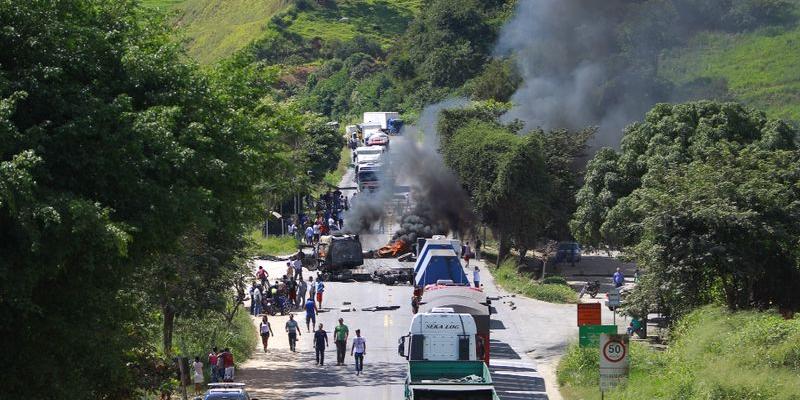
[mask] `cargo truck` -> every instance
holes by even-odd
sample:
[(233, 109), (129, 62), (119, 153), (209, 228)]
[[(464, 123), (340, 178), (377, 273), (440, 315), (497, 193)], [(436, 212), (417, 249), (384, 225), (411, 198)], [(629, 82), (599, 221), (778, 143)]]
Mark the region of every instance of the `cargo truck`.
[(490, 373), (486, 365), (481, 361), (409, 361), (404, 391), (407, 400), (500, 400), (494, 388)]
[(380, 125), (380, 130), (388, 131), (390, 127), (389, 121), (393, 119), (399, 120), (400, 116), (398, 112), (365, 112), (363, 115), (363, 120), (362, 125), (370, 125), (375, 124)]

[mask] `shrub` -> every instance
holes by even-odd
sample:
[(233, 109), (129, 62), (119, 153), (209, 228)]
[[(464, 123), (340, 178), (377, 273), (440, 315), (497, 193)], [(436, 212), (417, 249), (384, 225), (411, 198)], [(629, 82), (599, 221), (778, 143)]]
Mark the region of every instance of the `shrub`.
[(542, 281), (543, 284), (552, 284), (565, 285), (569, 286), (565, 278), (561, 276), (547, 276), (549, 277), (545, 277)]

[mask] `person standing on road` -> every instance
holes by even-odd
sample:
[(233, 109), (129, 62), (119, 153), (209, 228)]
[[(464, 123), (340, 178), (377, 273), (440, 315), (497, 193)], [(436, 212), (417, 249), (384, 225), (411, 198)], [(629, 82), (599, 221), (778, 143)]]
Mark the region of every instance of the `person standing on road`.
[(343, 318), (338, 318), (339, 325), (336, 326), (334, 330), (334, 336), (335, 342), (337, 349), (337, 365), (344, 365), (344, 360), (346, 352), (346, 345), (349, 335), (349, 329), (343, 322)]
[(314, 231), (311, 225), (309, 225), (305, 230), (306, 245), (312, 245), (313, 243)]
[(225, 369), (224, 365), (223, 352), (221, 352), (217, 354), (217, 365), (218, 381), (220, 382), (224, 382), (225, 378)]
[(324, 352), (329, 343), (327, 333), (323, 328), (323, 324), (320, 323), (314, 335), (314, 343), (316, 363), (317, 365), (322, 366), (324, 365)]
[(234, 359), (232, 354), (229, 348), (224, 348), (222, 355), (224, 370), (224, 377), (223, 382), (233, 382), (235, 373), (234, 368)]
[(316, 298), (316, 285), (313, 279), (313, 276), (310, 276), (308, 286), (309, 286), (308, 290), (308, 294), (309, 298), (314, 299)]
[[(256, 282), (253, 282), (251, 286), (248, 290), (251, 300), (253, 299), (254, 293), (256, 289)], [(255, 312), (255, 302), (251, 301), (250, 310), (250, 314), (252, 315), (256, 315)]]
[(466, 263), (465, 264), (465, 268), (469, 268), (469, 266), (471, 255), (471, 249), (469, 245), (469, 243), (465, 243), (462, 250), (463, 252), (462, 256)]
[(480, 271), (478, 266), (475, 266), (473, 272), (473, 283), (475, 288), (479, 288), (480, 286)]
[(218, 354), (217, 356), (218, 350), (216, 346), (212, 348), (212, 351), (208, 355), (208, 361), (211, 371), (210, 375), (210, 379), (211, 383), (216, 383), (218, 380), (217, 362)]
[(316, 317), (317, 311), (316, 306), (313, 300), (313, 298), (309, 298), (305, 303), (306, 319), (307, 331), (310, 332), (310, 326), (314, 326), (316, 323)]
[(204, 381), (203, 368), (203, 364), (200, 360), (200, 356), (196, 356), (194, 361), (192, 365), (194, 372), (193, 379), (195, 390), (195, 395), (198, 396), (201, 394), (201, 386)]
[(297, 338), (301, 335), (297, 323), (294, 319), (294, 314), (289, 313), (289, 319), (286, 323), (285, 327), (288, 334), (289, 339), (290, 349), (292, 352), (296, 352), (296, 346)]
[(316, 284), (316, 292), (317, 306), (318, 310), (322, 309), (322, 305), (323, 295), (325, 288), (322, 278), (318, 277)]
[(294, 273), (294, 277), (299, 280), (302, 280), (302, 272), (303, 268), (301, 256), (298, 255), (296, 259), (295, 259), (293, 263)]
[(319, 242), (321, 231), (321, 225), (323, 225), (319, 222), (315, 222), (315, 223), (312, 228), (313, 230), (313, 241), (315, 244)]
[(271, 324), (268, 321), (268, 316), (264, 315), (261, 322), (259, 326), (259, 330), (262, 341), (264, 351), (266, 354), (268, 347), (268, 341), (270, 336), (274, 334), (271, 328)]
[(251, 298), (252, 305), (253, 311), (253, 315), (256, 316), (262, 313), (262, 300), (261, 287), (257, 285)]
[(618, 267), (613, 275), (613, 281), (615, 288), (618, 288), (624, 285), (624, 276), (619, 267)]
[(263, 267), (264, 266), (259, 266), (259, 268), (256, 274), (257, 279), (260, 281), (262, 287), (266, 287), (266, 283), (268, 282), (268, 278), (269, 274), (268, 273)]
[(482, 242), (480, 238), (479, 237), (476, 241), (475, 246), (476, 260), (479, 261), (481, 260), (481, 252)]
[(302, 306), (306, 297), (307, 292), (307, 288), (308, 288), (306, 283), (301, 277), (298, 281), (298, 289), (297, 293), (296, 300), (295, 302), (298, 308)]
[(296, 279), (293, 276), (289, 281), (287, 285), (288, 294), (287, 299), (290, 308), (294, 309), (296, 306), (297, 287), (298, 287)]
[(354, 356), (356, 373), (359, 376), (363, 369), (363, 361), (366, 350), (366, 346), (365, 339), (360, 335), (360, 329), (356, 329), (355, 332), (356, 336), (353, 341), (351, 349), (351, 356)]

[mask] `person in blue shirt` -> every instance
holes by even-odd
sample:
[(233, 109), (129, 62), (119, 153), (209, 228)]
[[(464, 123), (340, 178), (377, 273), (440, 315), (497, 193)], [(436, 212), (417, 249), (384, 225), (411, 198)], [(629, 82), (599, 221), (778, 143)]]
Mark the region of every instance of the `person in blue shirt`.
[(624, 276), (620, 269), (621, 268), (617, 268), (615, 273), (613, 275), (613, 282), (616, 288), (618, 288), (624, 285)]
[(313, 298), (309, 297), (305, 304), (306, 318), (307, 331), (310, 332), (310, 326), (316, 325), (316, 318), (317, 310), (316, 305)]

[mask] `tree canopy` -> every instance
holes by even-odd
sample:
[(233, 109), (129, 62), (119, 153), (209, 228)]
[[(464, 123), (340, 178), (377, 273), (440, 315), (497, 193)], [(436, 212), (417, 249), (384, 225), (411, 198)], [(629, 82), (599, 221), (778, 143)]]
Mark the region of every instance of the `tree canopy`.
[[(265, 90), (274, 82), (269, 70), (232, 68), (204, 73), (187, 60), (160, 20), (141, 14), (134, 1), (104, 0), (51, 1), (0, 1), (0, 210), (0, 328), (12, 367), (0, 380), (5, 395), (20, 398), (129, 398), (146, 384), (139, 372), (147, 361), (158, 357), (144, 322), (163, 313), (166, 336), (169, 315), (191, 315), (206, 310), (221, 310), (228, 300), (247, 245), (244, 235), (263, 214), (265, 193), (301, 183), (315, 150), (303, 148), (311, 119), (270, 101)], [(165, 336), (163, 353), (169, 354), (171, 345)], [(329, 168), (332, 160), (324, 159), (319, 169)], [(288, 138), (285, 133), (300, 132), (297, 138)]]
[(592, 134), (591, 130), (580, 132), (535, 130), (520, 135), (521, 126), (518, 121), (507, 124), (500, 123), (498, 119), (507, 108), (502, 104), (490, 102), (477, 104), (465, 109), (443, 110), (440, 117), (439, 130), (441, 148), (446, 164), (454, 170), (472, 199), (475, 208), (485, 224), (495, 231), (500, 240), (500, 259), (504, 258), (511, 247), (518, 249), (522, 255), (547, 239), (566, 239), (568, 235), (567, 222), (572, 211), (578, 173), (572, 165), (585, 149), (585, 143)]
[(800, 271), (798, 264), (800, 229), (796, 223), (800, 210), (800, 153), (797, 146), (797, 131), (781, 121), (769, 120), (761, 113), (734, 103), (702, 102), (676, 105), (660, 104), (648, 113), (645, 120), (626, 128), (620, 151), (605, 149), (599, 152), (589, 164), (584, 185), (578, 195), (578, 209), (571, 223), (572, 232), (582, 243), (624, 248), (629, 250), (645, 273), (632, 300), (640, 313), (653, 308), (678, 314), (717, 298), (733, 308), (775, 305), (797, 308), (800, 304)]

